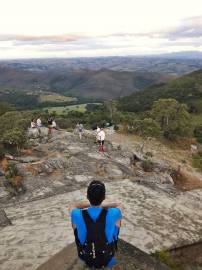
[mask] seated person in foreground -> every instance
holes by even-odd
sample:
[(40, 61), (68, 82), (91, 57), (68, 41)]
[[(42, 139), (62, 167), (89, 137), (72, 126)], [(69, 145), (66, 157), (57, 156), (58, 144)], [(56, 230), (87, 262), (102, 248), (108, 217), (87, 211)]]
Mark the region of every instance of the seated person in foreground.
[(71, 207), (71, 216), (72, 226), (74, 230), (75, 237), (75, 241), (77, 246), (78, 254), (79, 258), (89, 267), (98, 269), (106, 267), (112, 268), (116, 263), (114, 256), (117, 249), (117, 245), (119, 230), (121, 226), (122, 213), (119, 208), (120, 204), (114, 203), (108, 204), (103, 204), (105, 197), (105, 186), (102, 182), (98, 181), (92, 181), (89, 185), (87, 191), (87, 197), (90, 202), (83, 202), (77, 203)]

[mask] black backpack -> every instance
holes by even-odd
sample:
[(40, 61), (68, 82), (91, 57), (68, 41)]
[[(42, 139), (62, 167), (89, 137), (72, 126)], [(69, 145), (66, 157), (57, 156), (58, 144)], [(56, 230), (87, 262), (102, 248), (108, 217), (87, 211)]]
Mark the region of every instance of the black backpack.
[(84, 221), (86, 225), (87, 233), (86, 239), (84, 244), (82, 245), (79, 240), (78, 237), (77, 229), (74, 230), (76, 243), (79, 257), (81, 259), (91, 268), (103, 268), (107, 266), (110, 261), (114, 256), (117, 249), (117, 240), (112, 241), (112, 243), (108, 243), (105, 233), (106, 218), (107, 210), (103, 208), (98, 218), (95, 223), (89, 215), (87, 210), (82, 210), (82, 214)]

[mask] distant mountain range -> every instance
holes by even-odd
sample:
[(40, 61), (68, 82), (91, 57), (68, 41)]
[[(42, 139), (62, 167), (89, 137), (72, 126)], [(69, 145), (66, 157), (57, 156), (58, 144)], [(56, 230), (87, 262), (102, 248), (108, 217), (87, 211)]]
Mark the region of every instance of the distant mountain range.
[(0, 67), (0, 90), (2, 98), (5, 92), (7, 94), (7, 98), (10, 90), (20, 92), (31, 95), (39, 95), (48, 92), (59, 93), (63, 95), (69, 96), (81, 97), (89, 99), (101, 99), (99, 100), (115, 98), (128, 95), (132, 93), (143, 89), (153, 84), (167, 81), (171, 77), (163, 74), (152, 72), (140, 72), (118, 71), (104, 69), (98, 70), (61, 70), (57, 71), (51, 70), (37, 71), (35, 70), (16, 68), (3, 64)]
[(198, 59), (202, 60), (202, 52), (198, 51), (186, 51), (182, 52), (175, 52), (166, 54), (154, 55), (153, 57), (157, 58), (156, 57), (162, 58), (166, 59), (164, 58), (171, 59), (190, 59), (194, 60), (195, 59), (200, 60)]
[[(146, 102), (140, 98), (146, 92), (138, 93), (149, 87), (152, 96), (153, 91), (157, 91), (159, 95), (167, 91), (162, 83), (169, 82), (165, 85), (170, 85), (176, 88), (177, 79), (173, 80), (174, 78), (197, 70), (202, 69), (202, 52), (182, 52), (177, 53), (139, 57), (132, 56), (124, 57), (110, 57), (88, 58), (60, 59), (40, 59), (18, 60), (0, 61), (0, 100), (9, 101), (20, 106), (22, 98), (24, 104), (29, 100), (27, 107), (33, 100), (35, 105), (39, 104), (37, 100), (40, 95), (55, 93), (67, 96), (71, 96), (88, 101), (98, 101), (123, 97), (138, 92), (136, 96), (137, 100), (141, 99), (137, 107)], [(151, 96), (151, 101), (146, 99), (149, 105), (153, 99)], [(190, 88), (195, 84), (193, 79)], [(180, 82), (184, 80), (179, 78)], [(157, 87), (156, 84), (162, 84)]]
[(163, 73), (167, 75), (174, 75), (178, 76), (183, 75), (202, 68), (202, 52), (190, 51), (192, 52), (180, 52), (167, 54), (144, 56), (135, 56), (113, 57), (72, 58), (62, 59), (57, 58), (53, 59), (38, 59), (18, 60), (0, 61), (0, 64), (3, 64), (8, 67), (13, 68), (21, 69), (27, 71), (32, 71), (40, 73), (45, 71), (62, 73), (60, 72), (67, 72), (77, 70), (93, 70), (108, 69), (118, 71), (129, 71), (152, 72)]
[(202, 113), (202, 70), (199, 70), (183, 76), (179, 78), (174, 79), (169, 82), (149, 87), (138, 93), (134, 93), (130, 96), (119, 99), (119, 105), (121, 109), (125, 111), (138, 112), (150, 110), (153, 104), (153, 102), (161, 98), (173, 98), (177, 100), (182, 103), (186, 103), (191, 111), (199, 112)]

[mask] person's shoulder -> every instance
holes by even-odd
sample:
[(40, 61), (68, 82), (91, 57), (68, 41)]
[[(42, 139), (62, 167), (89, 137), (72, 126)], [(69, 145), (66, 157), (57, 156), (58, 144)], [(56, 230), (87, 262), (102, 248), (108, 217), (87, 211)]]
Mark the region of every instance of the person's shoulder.
[(118, 208), (108, 208), (108, 214), (110, 217), (114, 217), (118, 219), (121, 219), (122, 217), (122, 213), (120, 209)]
[(75, 208), (71, 210), (71, 216), (75, 218), (78, 217), (80, 217), (81, 213), (81, 209), (77, 208)]

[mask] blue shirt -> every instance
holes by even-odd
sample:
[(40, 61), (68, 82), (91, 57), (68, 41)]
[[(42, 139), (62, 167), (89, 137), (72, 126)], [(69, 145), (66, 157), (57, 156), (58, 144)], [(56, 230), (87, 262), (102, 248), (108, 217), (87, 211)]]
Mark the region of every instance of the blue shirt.
[[(111, 243), (115, 237), (116, 240), (118, 236), (118, 234), (119, 229), (116, 225), (117, 221), (123, 218), (120, 209), (118, 208), (109, 208), (107, 212), (106, 219), (105, 234), (108, 242)], [(71, 218), (72, 224), (76, 225), (79, 240), (83, 245), (86, 239), (87, 233), (87, 231), (86, 227), (82, 214), (82, 210), (77, 208), (76, 208), (72, 210), (71, 214)], [(89, 207), (87, 210), (89, 214), (93, 221), (96, 221), (100, 214), (102, 209), (101, 207)], [(109, 262), (108, 267), (111, 267), (116, 263), (115, 258), (111, 258), (113, 259)]]

